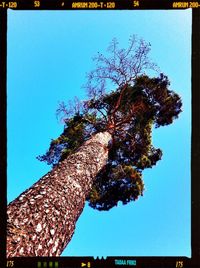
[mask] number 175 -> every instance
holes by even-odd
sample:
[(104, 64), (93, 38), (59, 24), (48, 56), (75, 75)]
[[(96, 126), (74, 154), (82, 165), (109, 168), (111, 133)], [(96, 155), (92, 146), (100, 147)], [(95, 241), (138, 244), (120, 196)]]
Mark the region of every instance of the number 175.
[(176, 268), (183, 268), (183, 261), (176, 261)]

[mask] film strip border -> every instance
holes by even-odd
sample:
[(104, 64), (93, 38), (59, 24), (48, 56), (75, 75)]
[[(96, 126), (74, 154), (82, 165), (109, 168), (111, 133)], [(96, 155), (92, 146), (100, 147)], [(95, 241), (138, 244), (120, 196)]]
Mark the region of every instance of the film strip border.
[(157, 0), (101, 0), (97, 1), (91, 0), (92, 1), (84, 0), (66, 0), (68, 1), (62, 0), (54, 1), (26, 0), (28, 1), (22, 0), (12, 1), (0, 1), (0, 9), (35, 10), (39, 9), (40, 10), (80, 10), (84, 9), (89, 10), (113, 10), (126, 9), (133, 10), (156, 9), (186, 9), (190, 8), (195, 9), (200, 9), (200, 1), (187, 1)]
[(159, 268), (163, 267), (168, 268), (196, 268), (195, 264), (191, 260), (190, 258), (184, 257), (159, 257), (155, 258), (151, 257), (111, 257), (103, 258), (96, 257), (98, 258), (90, 257), (63, 257), (55, 258), (57, 257), (45, 258), (47, 257), (39, 258), (23, 258), (23, 261), (19, 260), (22, 258), (18, 257), (19, 258), (13, 258), (7, 261), (6, 267), (16, 268), (20, 267), (21, 268), (56, 268), (103, 268), (123, 268), (121, 267), (128, 268)]

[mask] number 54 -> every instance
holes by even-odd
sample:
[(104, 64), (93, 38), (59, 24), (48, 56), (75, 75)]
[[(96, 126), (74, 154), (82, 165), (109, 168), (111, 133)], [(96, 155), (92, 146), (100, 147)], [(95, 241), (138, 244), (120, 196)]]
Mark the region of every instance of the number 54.
[(133, 1), (133, 6), (135, 7), (139, 7), (139, 1), (137, 0), (138, 1)]

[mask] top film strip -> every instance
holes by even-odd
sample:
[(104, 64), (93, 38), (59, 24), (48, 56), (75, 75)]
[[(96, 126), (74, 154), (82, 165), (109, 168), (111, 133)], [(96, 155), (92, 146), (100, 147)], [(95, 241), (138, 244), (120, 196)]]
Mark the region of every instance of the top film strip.
[(40, 9), (38, 10), (78, 10), (113, 10), (126, 9), (133, 10), (156, 9), (187, 9), (189, 8), (196, 9), (200, 8), (200, 1), (173, 1), (165, 0), (161, 1), (157, 0), (129, 0), (125, 1), (121, 0), (101, 1), (72, 1), (74, 0), (66, 1), (61, 0), (57, 1), (38, 1), (40, 0), (32, 1), (23, 1), (17, 0), (19, 1), (0, 1), (0, 9), (27, 10), (25, 9), (34, 10)]

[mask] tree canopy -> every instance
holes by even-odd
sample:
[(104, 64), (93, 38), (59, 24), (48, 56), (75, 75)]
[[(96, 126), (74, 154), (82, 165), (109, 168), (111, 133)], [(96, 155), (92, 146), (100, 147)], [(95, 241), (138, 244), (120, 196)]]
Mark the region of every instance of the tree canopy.
[[(85, 86), (88, 93), (88, 100), (80, 102), (76, 97), (74, 102), (67, 105), (63, 102), (58, 107), (57, 113), (62, 119), (65, 125), (63, 133), (58, 138), (51, 141), (49, 149), (44, 155), (38, 157), (40, 161), (44, 161), (53, 166), (67, 157), (78, 149), (82, 143), (88, 139), (95, 133), (107, 131), (112, 134), (112, 141), (109, 146), (109, 155), (107, 163), (97, 176), (92, 189), (87, 199), (91, 207), (100, 210), (108, 210), (115, 206), (120, 200), (124, 204), (137, 199), (143, 194), (144, 188), (144, 183), (142, 177), (142, 171), (155, 165), (162, 157), (162, 150), (154, 147), (152, 143), (152, 130), (153, 126), (158, 127), (171, 124), (178, 116), (181, 111), (182, 104), (180, 96), (173, 91), (169, 89), (170, 83), (167, 76), (161, 73), (154, 77), (149, 77), (144, 71), (150, 69), (157, 70), (157, 66), (151, 62), (148, 56), (150, 49), (150, 45), (143, 40), (139, 40), (133, 35), (129, 41), (129, 45), (127, 49), (119, 49), (117, 40), (113, 39), (108, 49), (109, 56), (107, 57), (99, 53), (94, 59), (96, 63), (96, 69), (92, 71), (88, 74), (88, 80)], [(106, 93), (106, 82), (114, 85), (116, 89)]]

